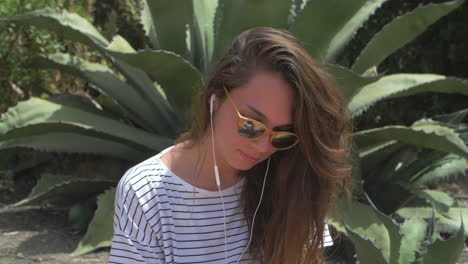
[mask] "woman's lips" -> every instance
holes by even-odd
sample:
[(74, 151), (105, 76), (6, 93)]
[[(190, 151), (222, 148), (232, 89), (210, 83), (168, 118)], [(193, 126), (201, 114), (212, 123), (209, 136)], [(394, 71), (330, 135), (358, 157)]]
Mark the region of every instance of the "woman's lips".
[(254, 163), (258, 162), (259, 159), (247, 154), (247, 153), (240, 151), (242, 157), (247, 161), (251, 163)]

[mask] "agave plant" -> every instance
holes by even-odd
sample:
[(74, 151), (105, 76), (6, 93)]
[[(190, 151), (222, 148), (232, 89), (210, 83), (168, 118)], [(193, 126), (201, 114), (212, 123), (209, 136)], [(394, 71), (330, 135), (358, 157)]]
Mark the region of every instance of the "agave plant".
[[(350, 111), (354, 117), (366, 114), (365, 110), (383, 100), (427, 92), (468, 94), (468, 83), (464, 80), (433, 74), (377, 74), (376, 67), (389, 55), (418, 36), (430, 25), (462, 4), (463, 0), (421, 6), (394, 19), (375, 34), (350, 67), (338, 65), (338, 59), (346, 50), (346, 46), (355, 36), (356, 31), (369, 21), (370, 17), (386, 0), (331, 1), (327, 0), (259, 0), (239, 1), (215, 0), (173, 1), (141, 0), (141, 20), (150, 48), (136, 51), (123, 37), (116, 35), (109, 41), (91, 24), (83, 18), (64, 10), (46, 9), (13, 17), (1, 18), (0, 22), (33, 25), (61, 33), (65, 38), (86, 44), (102, 54), (109, 63), (98, 64), (71, 55), (59, 53), (31, 59), (30, 66), (56, 69), (79, 76), (91, 82), (103, 94), (97, 99), (82, 97), (40, 99), (32, 98), (12, 108), (0, 118), (0, 151), (20, 147), (49, 152), (66, 152), (107, 155), (137, 161), (144, 159), (170, 145), (178, 134), (185, 129), (190, 116), (191, 98), (203, 83), (203, 77), (220, 57), (236, 35), (249, 28), (265, 26), (289, 30), (301, 40), (311, 55), (323, 61), (339, 83), (348, 101)], [(388, 126), (355, 132), (356, 156), (355, 199), (350, 203), (343, 203), (329, 222), (353, 241), (360, 263), (412, 263), (419, 259), (436, 259), (442, 251), (456, 259), (466, 231), (462, 228), (460, 212), (467, 213), (456, 206), (449, 196), (444, 193), (419, 188), (424, 182), (461, 173), (467, 169), (468, 149), (466, 145), (466, 128), (459, 121), (463, 111), (454, 115), (420, 120), (409, 126)], [(105, 181), (95, 185), (102, 187), (86, 192), (103, 192), (98, 198), (98, 207), (85, 235), (74, 254), (82, 254), (99, 247), (109, 246), (112, 238), (113, 196), (114, 191)], [(50, 195), (71, 196), (67, 188), (80, 183), (65, 177), (48, 176), (41, 179), (41, 188), (21, 204), (41, 201)], [(438, 240), (434, 222), (444, 224), (455, 236), (449, 241)]]

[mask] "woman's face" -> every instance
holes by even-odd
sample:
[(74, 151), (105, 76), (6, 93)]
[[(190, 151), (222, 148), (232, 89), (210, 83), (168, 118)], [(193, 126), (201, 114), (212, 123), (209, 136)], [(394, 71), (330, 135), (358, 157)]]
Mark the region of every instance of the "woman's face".
[[(241, 115), (258, 121), (264, 124), (269, 130), (277, 130), (288, 131), (292, 129), (292, 123), (293, 91), (289, 84), (279, 74), (267, 72), (259, 72), (252, 77), (249, 82), (244, 85), (229, 91), (230, 96), (237, 107)], [(221, 154), (216, 158), (225, 165), (238, 170), (247, 170), (251, 168), (256, 164), (266, 159), (276, 151), (270, 144), (270, 135), (268, 134), (261, 138), (256, 140), (250, 140), (240, 137), (237, 131), (238, 125), (238, 117), (234, 107), (227, 97), (221, 103), (215, 106), (214, 118), (215, 142), (216, 151)]]

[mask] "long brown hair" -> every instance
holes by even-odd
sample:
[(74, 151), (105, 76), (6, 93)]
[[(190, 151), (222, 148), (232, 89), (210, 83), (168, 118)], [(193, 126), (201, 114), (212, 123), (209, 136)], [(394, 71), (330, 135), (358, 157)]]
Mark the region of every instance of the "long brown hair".
[[(193, 124), (190, 130), (179, 138), (179, 142), (189, 140), (194, 143), (202, 138), (209, 126), (209, 116), (208, 101), (211, 94), (216, 94), (218, 99), (225, 100), (224, 85), (229, 91), (245, 84), (259, 71), (267, 71), (280, 74), (294, 90), (295, 98), (293, 113), (293, 126), (301, 142), (294, 147), (284, 151), (278, 151), (271, 156), (270, 168), (262, 204), (256, 217), (252, 243), (248, 251), (261, 259), (263, 263), (275, 264), (284, 263), (324, 263), (323, 244), (324, 225), (329, 212), (335, 204), (338, 193), (346, 191), (351, 174), (351, 167), (348, 159), (349, 139), (351, 128), (344, 100), (331, 76), (322, 67), (319, 62), (311, 57), (296, 38), (284, 30), (262, 27), (246, 30), (236, 38), (227, 53), (215, 66), (209, 75), (204, 88), (196, 99), (194, 106)], [(244, 213), (251, 228), (252, 218), (259, 200), (267, 161), (263, 161), (247, 171), (240, 172), (248, 179), (242, 194), (242, 202)]]

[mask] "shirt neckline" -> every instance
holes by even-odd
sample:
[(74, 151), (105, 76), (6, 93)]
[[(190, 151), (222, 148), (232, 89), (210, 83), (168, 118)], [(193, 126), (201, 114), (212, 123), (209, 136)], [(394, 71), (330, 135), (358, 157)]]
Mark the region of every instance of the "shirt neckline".
[[(155, 157), (155, 161), (159, 163), (167, 172), (174, 180), (181, 184), (189, 190), (194, 191), (198, 194), (208, 197), (219, 197), (219, 191), (212, 191), (197, 187), (187, 182), (178, 176), (168, 168), (165, 163), (161, 159), (161, 157), (176, 145), (174, 145), (165, 149), (159, 153)], [(240, 179), (236, 184), (221, 190), (223, 196), (239, 194), (241, 191), (246, 181), (245, 177)], [(215, 181), (215, 179), (212, 180)]]

